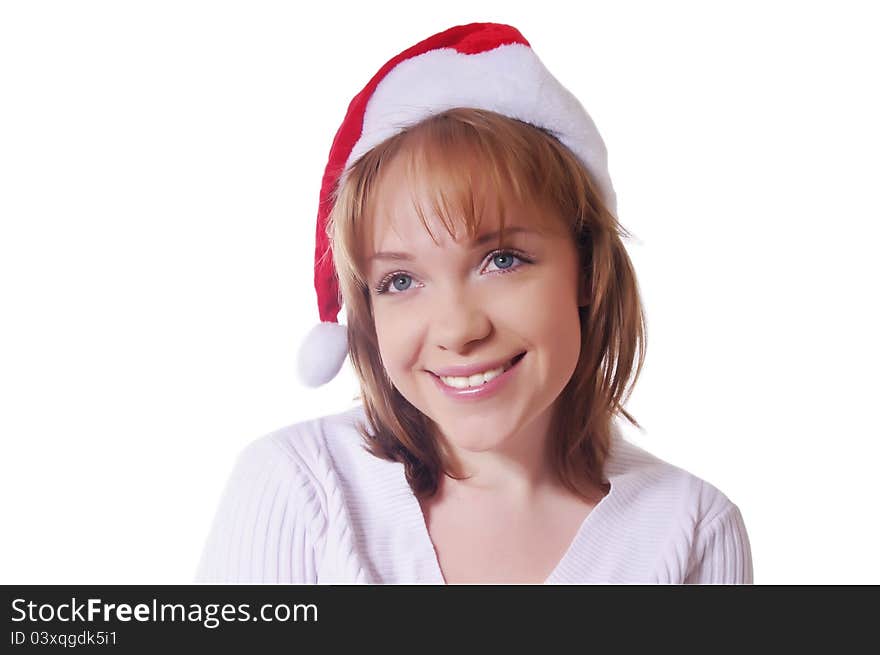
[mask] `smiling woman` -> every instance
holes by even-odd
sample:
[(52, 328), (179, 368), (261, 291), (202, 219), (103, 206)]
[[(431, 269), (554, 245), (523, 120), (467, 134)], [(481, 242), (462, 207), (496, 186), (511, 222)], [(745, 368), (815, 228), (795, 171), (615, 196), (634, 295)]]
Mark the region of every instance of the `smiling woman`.
[[(738, 508), (714, 486), (626, 442), (614, 420), (620, 416), (639, 427), (624, 406), (644, 362), (645, 324), (635, 273), (624, 246), (602, 140), (582, 106), (542, 67), (520, 32), (508, 26), (480, 23), (456, 27), (431, 37), (392, 59), (353, 101), (331, 149), (318, 216), (315, 276), (323, 331), (339, 337), (361, 383), (363, 404), (355, 410), (289, 427), (258, 440), (243, 452), (226, 492), (199, 569), (199, 580), (335, 583), (480, 582), (752, 582), (749, 541)], [(307, 341), (305, 353), (333, 359), (324, 342)], [(335, 324), (342, 305), (346, 311), (346, 326)]]
[[(457, 108), (436, 114), (374, 148), (353, 166), (337, 196), (329, 227), (348, 316), (352, 360), (363, 380), (367, 371), (383, 371), (364, 387), (365, 408), (374, 414), (361, 431), (376, 456), (393, 460), (402, 446), (416, 456), (402, 460), (425, 516), (447, 580), (480, 580), (479, 573), (504, 580), (503, 571), (491, 566), (507, 542), (523, 544), (515, 570), (531, 581), (544, 581), (591, 510), (609, 492), (603, 469), (610, 448), (612, 415), (624, 405), (621, 396), (644, 340), (644, 324), (633, 271), (621, 242), (618, 223), (599, 198), (586, 170), (555, 138), (533, 126), (487, 110)], [(616, 271), (593, 271), (592, 258), (620, 264)], [(598, 369), (605, 362), (618, 362), (613, 377)], [(541, 523), (556, 526), (556, 537), (537, 529)], [(590, 330), (591, 297), (599, 298)], [(394, 425), (414, 423), (418, 427), (397, 431)], [(475, 540), (484, 545), (482, 556), (471, 547)], [(599, 340), (599, 334), (617, 335), (616, 340)], [(377, 172), (366, 185), (364, 171)], [(518, 497), (518, 509), (503, 506)], [(519, 528), (510, 529), (511, 511)]]
[[(374, 454), (389, 458), (402, 444), (414, 455), (407, 472), (417, 494), (428, 498), (437, 492), (444, 471), (454, 478), (463, 477), (461, 449), (485, 451), (521, 443), (538, 455), (532, 460), (554, 469), (569, 492), (593, 500), (603, 485), (601, 470), (608, 451), (612, 416), (623, 407), (626, 378), (638, 376), (644, 341), (644, 322), (633, 270), (619, 236), (624, 231), (602, 202), (584, 165), (555, 138), (532, 125), (484, 109), (456, 108), (436, 114), (373, 148), (355, 163), (337, 192), (328, 227), (348, 320), (352, 360), (364, 384), (365, 409), (371, 412)], [(498, 369), (522, 354), (521, 362), (487, 388), (465, 389), (464, 377)], [(552, 477), (549, 471), (533, 470), (531, 477)], [(398, 433), (392, 425), (417, 424)], [(617, 363), (613, 376), (600, 368)]]

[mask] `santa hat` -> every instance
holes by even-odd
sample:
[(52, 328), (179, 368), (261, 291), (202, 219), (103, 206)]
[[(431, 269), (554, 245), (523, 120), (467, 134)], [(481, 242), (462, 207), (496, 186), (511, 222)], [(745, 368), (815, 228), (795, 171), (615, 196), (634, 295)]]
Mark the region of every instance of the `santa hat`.
[(593, 122), (579, 101), (547, 70), (520, 32), (511, 26), (493, 23), (474, 23), (457, 26), (427, 38), (390, 59), (353, 99), (334, 139), (323, 178), (317, 218), (314, 278), (320, 321), (300, 344), (299, 371), (302, 382), (311, 387), (323, 385), (337, 375), (348, 352), (347, 327), (338, 323), (341, 299), (325, 227), (332, 207), (331, 194), (356, 160), (383, 141), (431, 116), (451, 108), (465, 107), (489, 110), (543, 128), (556, 137), (580, 159), (595, 182), (606, 206), (616, 215), (616, 198), (608, 172), (606, 147)]

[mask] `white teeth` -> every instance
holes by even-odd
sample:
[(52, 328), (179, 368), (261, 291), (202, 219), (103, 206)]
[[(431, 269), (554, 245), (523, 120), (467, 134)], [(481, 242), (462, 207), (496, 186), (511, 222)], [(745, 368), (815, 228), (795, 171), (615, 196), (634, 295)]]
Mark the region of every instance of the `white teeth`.
[(439, 376), (443, 383), (450, 387), (459, 388), (467, 388), (480, 386), (488, 382), (504, 372), (511, 366), (509, 362), (501, 367), (466, 377)]

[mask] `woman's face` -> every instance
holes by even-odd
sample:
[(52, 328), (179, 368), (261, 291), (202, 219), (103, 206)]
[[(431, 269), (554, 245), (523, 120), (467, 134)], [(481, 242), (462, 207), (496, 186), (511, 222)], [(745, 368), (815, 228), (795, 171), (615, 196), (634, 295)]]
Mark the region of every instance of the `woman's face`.
[[(479, 232), (472, 242), (459, 226), (453, 241), (437, 216), (426, 215), (436, 243), (425, 230), (412, 205), (413, 194), (393, 161), (375, 198), (372, 241), (366, 253), (373, 311), (381, 358), (391, 382), (410, 403), (431, 419), (443, 435), (457, 450), (484, 451), (511, 445), (520, 435), (546, 433), (557, 397), (574, 373), (580, 350), (579, 295), (579, 259), (575, 244), (559, 220), (551, 221), (556, 233), (538, 233), (533, 209), (508, 202), (505, 225), (505, 240), (499, 249), (497, 236), (480, 242), (479, 238), (499, 229), (499, 217), (491, 203), (487, 204)], [(470, 377), (476, 372), (490, 371), (488, 377)], [(516, 364), (494, 380), (492, 376), (510, 366)], [(420, 206), (430, 208), (427, 199)], [(448, 370), (467, 366), (463, 371)]]

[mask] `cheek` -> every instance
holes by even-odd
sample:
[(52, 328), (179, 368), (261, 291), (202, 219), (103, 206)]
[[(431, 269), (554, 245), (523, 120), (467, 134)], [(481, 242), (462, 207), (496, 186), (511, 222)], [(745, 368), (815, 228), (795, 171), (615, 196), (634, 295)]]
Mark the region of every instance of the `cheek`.
[(531, 339), (541, 346), (553, 366), (574, 366), (580, 351), (581, 329), (575, 289), (571, 285), (557, 284), (542, 285), (530, 306), (540, 306), (542, 311), (523, 313), (521, 318)]
[(377, 338), (381, 357), (387, 371), (393, 377), (411, 368), (417, 360), (418, 351), (417, 347), (418, 341), (416, 337), (417, 327), (415, 321), (406, 319), (402, 312), (394, 312), (386, 309), (375, 311), (374, 318)]
[(568, 302), (564, 303), (546, 305), (547, 311), (543, 312), (535, 312), (531, 320), (534, 322), (533, 333), (536, 339), (541, 341), (542, 345), (558, 353), (560, 357), (569, 357), (574, 349), (576, 357), (581, 338), (579, 314), (575, 304)]

